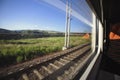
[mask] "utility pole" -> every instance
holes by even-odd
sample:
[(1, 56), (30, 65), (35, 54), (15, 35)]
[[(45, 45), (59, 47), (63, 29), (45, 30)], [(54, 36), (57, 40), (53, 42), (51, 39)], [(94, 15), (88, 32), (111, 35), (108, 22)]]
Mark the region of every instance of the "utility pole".
[(70, 33), (71, 21), (71, 16), (72, 8), (71, 10), (72, 4), (73, 3), (70, 3), (69, 8), (69, 12), (68, 25), (68, 34), (67, 38), (68, 36), (67, 43), (67, 48), (71, 47), (70, 46)]
[(66, 17), (65, 30), (65, 39), (63, 49), (64, 50), (68, 48), (69, 48), (70, 39), (69, 35), (70, 37), (70, 29), (71, 17), (70, 19), (71, 15), (71, 4), (70, 6), (68, 0), (66, 0)]

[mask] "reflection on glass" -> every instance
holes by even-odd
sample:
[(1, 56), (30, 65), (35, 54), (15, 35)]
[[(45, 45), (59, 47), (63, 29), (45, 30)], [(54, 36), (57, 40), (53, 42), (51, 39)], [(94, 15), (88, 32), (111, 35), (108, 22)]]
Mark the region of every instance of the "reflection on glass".
[[(0, 66), (1, 66), (22, 62), (28, 60), (51, 53), (61, 51), (64, 44), (65, 29), (66, 25), (65, 26), (66, 18), (66, 0), (52, 0), (54, 1), (48, 0), (2, 0), (0, 3)], [(91, 41), (92, 18), (92, 13), (85, 0), (72, 0), (67, 2), (71, 4), (71, 14), (70, 21), (71, 19), (70, 26), (70, 48), (74, 47), (78, 45), (86, 43)]]

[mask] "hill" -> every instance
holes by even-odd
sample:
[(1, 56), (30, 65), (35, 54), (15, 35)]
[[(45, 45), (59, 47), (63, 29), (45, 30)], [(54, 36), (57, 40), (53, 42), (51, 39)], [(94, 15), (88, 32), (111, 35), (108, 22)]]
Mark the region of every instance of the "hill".
[[(0, 27), (0, 40), (8, 39), (6, 40), (11, 39), (19, 39), (32, 38), (36, 38), (49, 37), (60, 37), (64, 36), (64, 33), (62, 32), (56, 31), (42, 30), (11, 30), (1, 29)], [(81, 33), (71, 32), (70, 35), (73, 36), (79, 36), (77, 35), (82, 36), (87, 33)]]
[(54, 37), (59, 36), (64, 36), (64, 33), (55, 31), (51, 31), (41, 30), (14, 30), (14, 31), (3, 29), (0, 28), (0, 39), (16, 39), (29, 38), (35, 38), (48, 37), (52, 37), (56, 36)]
[(9, 30), (3, 29), (0, 28), (0, 34), (4, 34), (9, 33), (7, 34), (11, 33), (15, 33), (14, 32)]

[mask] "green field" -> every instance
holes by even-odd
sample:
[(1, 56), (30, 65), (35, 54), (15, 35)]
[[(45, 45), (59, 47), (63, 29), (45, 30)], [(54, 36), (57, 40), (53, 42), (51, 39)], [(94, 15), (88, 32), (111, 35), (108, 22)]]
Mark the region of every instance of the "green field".
[[(44, 38), (39, 38), (27, 39), (11, 40), (0, 40), (0, 63), (1, 65), (5, 64), (6, 61), (6, 64), (10, 64), (17, 63), (32, 59), (36, 57), (41, 56), (47, 54), (49, 54), (53, 52), (61, 51), (64, 44), (64, 37), (48, 37)], [(72, 47), (88, 42), (90, 42), (90, 40), (83, 39), (82, 37), (78, 36), (74, 36), (73, 38), (73, 35), (70, 39), (70, 46)]]

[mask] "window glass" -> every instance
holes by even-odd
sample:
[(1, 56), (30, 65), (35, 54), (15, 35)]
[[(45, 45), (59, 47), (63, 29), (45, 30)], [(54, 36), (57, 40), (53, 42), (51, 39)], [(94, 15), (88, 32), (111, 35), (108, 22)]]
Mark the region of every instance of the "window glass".
[[(1, 67), (19, 63), (39, 57), (52, 53), (62, 51), (62, 50), (72, 48), (79, 45), (87, 43), (91, 43), (91, 39), (93, 24), (93, 14), (88, 5), (86, 1), (87, 0), (1, 0), (0, 3), (0, 65)], [(71, 37), (65, 37), (69, 35)]]

